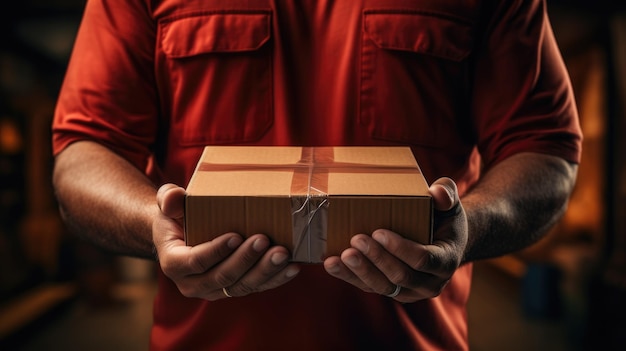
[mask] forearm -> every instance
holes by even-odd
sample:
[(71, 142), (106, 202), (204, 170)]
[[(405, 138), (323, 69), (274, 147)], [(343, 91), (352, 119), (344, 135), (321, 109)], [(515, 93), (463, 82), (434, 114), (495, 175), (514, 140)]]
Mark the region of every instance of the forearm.
[(468, 192), (461, 200), (468, 217), (469, 239), (464, 260), (466, 262), (484, 258), (495, 257), (522, 249), (534, 243), (542, 237), (548, 230), (563, 214), (567, 206), (568, 199), (575, 182), (577, 167), (559, 158), (540, 154), (522, 153), (503, 161), (488, 171), (477, 185)]
[(65, 149), (55, 160), (53, 182), (62, 215), (68, 227), (74, 234), (84, 238), (102, 248), (115, 253), (140, 257), (153, 258), (152, 223), (159, 210), (155, 200), (156, 188), (145, 175), (124, 159), (102, 146), (91, 142), (77, 142)]

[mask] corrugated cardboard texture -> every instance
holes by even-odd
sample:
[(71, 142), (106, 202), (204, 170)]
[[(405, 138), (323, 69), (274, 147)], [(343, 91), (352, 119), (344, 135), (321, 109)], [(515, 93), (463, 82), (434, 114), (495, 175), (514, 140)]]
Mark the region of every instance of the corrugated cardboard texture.
[(188, 245), (195, 245), (212, 239), (227, 232), (237, 232), (245, 236), (260, 233), (267, 234), (275, 243), (290, 248), (293, 262), (320, 262), (329, 255), (336, 255), (349, 246), (350, 237), (358, 233), (370, 233), (377, 228), (387, 228), (418, 242), (430, 243), (432, 230), (432, 200), (428, 192), (428, 187), (409, 148), (397, 147), (261, 147), (207, 146), (187, 188), (185, 226), (185, 238)]

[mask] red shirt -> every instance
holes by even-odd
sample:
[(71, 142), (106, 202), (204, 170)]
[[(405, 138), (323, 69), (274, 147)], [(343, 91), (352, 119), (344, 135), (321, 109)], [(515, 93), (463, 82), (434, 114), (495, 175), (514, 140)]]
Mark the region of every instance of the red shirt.
[[(543, 1), (367, 0), (334, 1), (244, 0), (89, 1), (60, 95), (53, 127), (53, 145), (55, 154), (76, 140), (94, 140), (107, 145), (152, 177), (157, 183), (172, 182), (186, 186), (204, 144), (300, 145), (410, 145), (429, 183), (442, 175), (456, 179), (461, 195), (478, 179), (480, 171), (515, 153), (526, 151), (552, 154), (577, 163), (580, 157), (581, 135), (570, 82), (551, 31)], [(151, 343), (152, 349), (256, 349), (287, 350), (438, 349), (467, 349), (466, 304), (471, 284), (471, 263), (460, 268), (438, 298), (403, 305), (383, 296), (363, 292), (326, 274), (320, 265), (306, 265), (295, 280), (275, 290), (243, 297), (210, 302), (182, 297), (173, 283), (160, 273)]]

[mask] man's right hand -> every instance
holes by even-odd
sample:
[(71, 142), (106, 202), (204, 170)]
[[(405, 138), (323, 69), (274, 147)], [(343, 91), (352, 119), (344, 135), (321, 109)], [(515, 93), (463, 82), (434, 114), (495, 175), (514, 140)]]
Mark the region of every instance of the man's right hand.
[(255, 234), (246, 239), (236, 233), (227, 233), (205, 243), (190, 247), (185, 244), (183, 231), (185, 190), (173, 184), (165, 184), (157, 191), (157, 202), (161, 212), (154, 221), (152, 230), (154, 243), (161, 268), (165, 275), (173, 281), (184, 296), (212, 300), (216, 300), (230, 296), (242, 296), (275, 288), (288, 282), (299, 273), (299, 266), (288, 261), (290, 254), (286, 248), (281, 246), (271, 246), (268, 237), (262, 234)]

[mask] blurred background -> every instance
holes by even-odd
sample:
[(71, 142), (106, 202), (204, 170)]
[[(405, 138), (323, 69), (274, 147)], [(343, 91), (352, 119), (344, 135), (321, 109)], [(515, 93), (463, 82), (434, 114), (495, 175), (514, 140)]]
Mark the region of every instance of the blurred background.
[[(111, 256), (68, 234), (60, 221), (50, 183), (51, 158), (49, 129), (55, 102), (84, 6), (84, 0), (22, 0), (0, 14), (0, 350), (111, 350), (147, 350), (155, 283), (154, 264), (144, 260)], [(626, 219), (626, 139), (622, 135), (626, 130), (626, 7), (614, 1), (548, 0), (550, 17), (574, 86), (585, 136), (579, 179), (566, 214), (545, 239), (524, 251), (497, 259), (478, 262), (468, 313), (472, 350), (556, 350), (621, 349), (626, 345)]]

